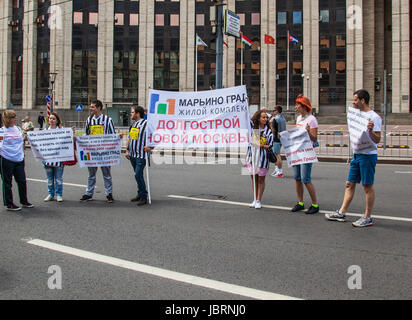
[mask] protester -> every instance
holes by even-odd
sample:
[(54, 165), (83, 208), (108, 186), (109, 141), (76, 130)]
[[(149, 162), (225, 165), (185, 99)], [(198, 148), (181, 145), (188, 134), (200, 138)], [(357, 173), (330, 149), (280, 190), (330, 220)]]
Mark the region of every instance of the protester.
[(26, 116), (24, 120), (24, 122), (22, 126), (23, 139), (25, 143), (27, 140), (27, 133), (34, 130), (34, 126), (32, 122), (30, 121), (30, 117), (28, 116)]
[(24, 208), (31, 208), (35, 207), (27, 201), (27, 185), (25, 172), (24, 151), (24, 142), (21, 129), (16, 126), (17, 118), (15, 111), (11, 110), (7, 110), (3, 112), (2, 118), (4, 133), (3, 145), (0, 151), (0, 159), (1, 173), (3, 185), (3, 202), (8, 211), (18, 211), (22, 208), (14, 204), (12, 190), (12, 179), (14, 175), (18, 187), (20, 202)]
[[(85, 135), (92, 135), (115, 134), (115, 128), (112, 119), (106, 115), (102, 114), (103, 105), (101, 101), (97, 100), (91, 103), (90, 108), (90, 116), (86, 122)], [(79, 201), (90, 201), (93, 197), (96, 180), (97, 167), (88, 167), (88, 184), (85, 193)], [(107, 201), (108, 203), (112, 203), (114, 201), (112, 192), (113, 188), (111, 172), (111, 166), (101, 167), (104, 180), (105, 190)]]
[[(268, 149), (272, 148), (273, 144), (273, 134), (268, 119), (268, 114), (261, 109), (254, 114), (251, 120), (251, 125), (254, 132), (252, 146), (249, 146), (246, 158), (246, 167), (248, 167), (252, 180), (252, 190), (256, 188), (256, 201), (253, 201), (250, 206), (252, 208), (261, 209), (261, 202), (265, 186), (265, 179), (269, 169)], [(253, 184), (255, 177), (255, 188)], [(251, 160), (253, 156), (254, 161)]]
[(354, 93), (353, 107), (365, 112), (370, 121), (368, 122), (367, 129), (369, 136), (373, 143), (375, 148), (371, 151), (359, 152), (354, 153), (350, 166), (343, 202), (341, 208), (334, 213), (325, 215), (328, 220), (346, 222), (346, 213), (353, 198), (357, 184), (362, 183), (365, 194), (366, 206), (364, 216), (355, 222), (353, 222), (353, 227), (365, 227), (372, 226), (374, 223), (371, 217), (373, 207), (375, 198), (374, 183), (375, 170), (378, 158), (377, 149), (377, 145), (381, 140), (382, 118), (369, 106), (370, 94), (365, 90), (359, 90)]
[[(55, 196), (58, 203), (63, 201), (63, 177), (64, 165), (60, 162), (47, 162), (43, 161), (43, 165), (45, 169), (47, 178), (48, 186), (48, 196), (43, 200), (46, 202), (53, 201)], [(57, 113), (52, 112), (48, 119), (49, 125), (48, 130), (55, 130), (62, 127), (61, 119)]]
[(42, 111), (41, 113), (40, 111), (40, 115), (38, 117), (38, 121), (40, 129), (41, 131), (43, 128), (44, 123), (45, 125), (45, 118)]
[(282, 178), (284, 177), (282, 166), (281, 148), (282, 146), (279, 136), (280, 132), (286, 131), (286, 120), (282, 114), (283, 108), (279, 105), (274, 108), (274, 116), (271, 122), (274, 133), (274, 141), (273, 150), (277, 160), (275, 164), (275, 171), (271, 174), (273, 177)]
[(133, 168), (135, 179), (137, 183), (138, 191), (137, 196), (130, 201), (137, 202), (137, 206), (141, 206), (147, 204), (147, 198), (148, 194), (144, 178), (144, 169), (146, 165), (146, 152), (150, 152), (152, 148), (146, 146), (146, 130), (147, 120), (144, 119), (145, 112), (142, 106), (133, 106), (131, 109), (131, 118), (134, 122), (129, 129), (128, 144), (125, 157), (129, 159)]
[[(296, 182), (296, 190), (298, 202), (291, 211), (293, 212), (297, 212), (305, 209), (303, 199), (304, 190), (303, 186), (304, 184), (312, 200), (312, 204), (309, 209), (304, 213), (309, 214), (314, 214), (320, 211), (316, 195), (316, 191), (311, 179), (312, 162), (307, 164), (297, 165), (293, 166), (294, 174), (294, 178)], [(310, 100), (302, 95), (299, 95), (296, 100), (296, 110), (299, 114), (296, 127), (301, 127), (306, 129), (313, 144), (317, 142), (318, 123), (316, 118), (311, 114), (312, 108)]]

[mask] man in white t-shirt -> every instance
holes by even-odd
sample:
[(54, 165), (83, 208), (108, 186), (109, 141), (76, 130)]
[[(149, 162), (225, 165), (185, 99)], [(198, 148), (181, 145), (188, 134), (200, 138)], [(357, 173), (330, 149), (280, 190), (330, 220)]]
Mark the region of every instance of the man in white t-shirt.
[(378, 155), (377, 152), (377, 145), (381, 139), (382, 118), (369, 106), (370, 94), (365, 90), (358, 90), (354, 95), (353, 107), (358, 109), (363, 112), (369, 120), (367, 127), (367, 132), (375, 147), (373, 151), (361, 151), (354, 153), (353, 159), (350, 165), (350, 169), (343, 202), (341, 208), (334, 213), (325, 215), (328, 220), (345, 222), (346, 218), (345, 214), (353, 198), (355, 192), (356, 184), (362, 183), (365, 192), (366, 206), (364, 216), (352, 224), (355, 227), (365, 227), (373, 225), (373, 221), (371, 217), (372, 210), (375, 198), (374, 183), (374, 178)]

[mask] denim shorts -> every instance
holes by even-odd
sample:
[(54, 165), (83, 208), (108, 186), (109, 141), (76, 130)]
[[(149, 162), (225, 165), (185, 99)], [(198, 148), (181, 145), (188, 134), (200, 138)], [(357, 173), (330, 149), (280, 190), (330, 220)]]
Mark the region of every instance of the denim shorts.
[(282, 145), (280, 142), (274, 142), (273, 146), (273, 150), (274, 154), (280, 155), (279, 154), (281, 153), (281, 149)]
[(375, 170), (377, 162), (378, 157), (376, 154), (374, 155), (355, 154), (350, 164), (350, 168), (348, 176), (348, 182), (357, 183), (361, 183), (365, 186), (374, 184), (374, 180)]
[(293, 166), (294, 174), (294, 178), (296, 181), (300, 181), (305, 184), (310, 183), (311, 183), (311, 176), (312, 164), (314, 163), (308, 163), (306, 164), (305, 164)]

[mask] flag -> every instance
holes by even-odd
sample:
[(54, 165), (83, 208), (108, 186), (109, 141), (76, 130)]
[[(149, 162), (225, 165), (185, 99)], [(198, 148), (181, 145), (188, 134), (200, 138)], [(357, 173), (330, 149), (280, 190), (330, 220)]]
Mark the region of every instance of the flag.
[(293, 36), (289, 34), (289, 43), (297, 43), (300, 41), (298, 39)]
[(253, 41), (246, 37), (247, 36), (242, 35), (242, 43), (247, 44), (245, 45), (251, 46), (253, 42)]
[(223, 41), (223, 45), (225, 45), (228, 49), (228, 45), (226, 41)]
[(275, 44), (275, 39), (271, 36), (267, 34), (265, 34), (264, 39), (265, 44)]
[(196, 36), (196, 43), (197, 47), (199, 45), (205, 46), (207, 47), (206, 43), (204, 42), (203, 41), (197, 34)]

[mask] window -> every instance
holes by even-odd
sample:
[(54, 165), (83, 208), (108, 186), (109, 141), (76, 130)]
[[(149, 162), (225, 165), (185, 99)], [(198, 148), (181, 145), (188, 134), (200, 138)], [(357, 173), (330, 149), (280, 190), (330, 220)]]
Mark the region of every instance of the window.
[(330, 72), (330, 65), (329, 61), (321, 61), (320, 64), (320, 73), (325, 74), (329, 74)]
[(82, 24), (83, 22), (83, 13), (81, 12), (73, 12), (73, 23), (76, 24)]
[(204, 26), (205, 24), (205, 15), (203, 14), (196, 14), (196, 26)]
[(294, 11), (293, 14), (293, 24), (302, 24), (302, 12), (300, 11)]
[(336, 71), (338, 74), (342, 74), (346, 73), (346, 61), (336, 61)]
[(89, 24), (92, 25), (96, 25), (98, 22), (98, 13), (94, 12), (90, 12), (89, 15)]
[(346, 10), (344, 9), (336, 9), (336, 22), (346, 22)]
[(139, 24), (139, 14), (130, 14), (130, 26), (138, 26)]
[(124, 14), (122, 13), (116, 13), (115, 16), (115, 25), (124, 25)]
[(346, 36), (344, 35), (336, 35), (336, 46), (339, 47), (345, 47), (346, 45)]
[(245, 14), (243, 13), (239, 13), (238, 15), (240, 19), (240, 25), (244, 26), (245, 24)]
[(177, 14), (171, 14), (170, 17), (170, 26), (179, 26), (179, 15)]
[(156, 14), (155, 17), (155, 26), (164, 26), (164, 14)]
[(287, 24), (287, 12), (278, 12), (278, 24), (281, 25)]
[(330, 48), (330, 40), (328, 35), (321, 35), (320, 38), (320, 48)]
[(329, 23), (329, 10), (321, 10), (320, 13), (320, 22), (323, 23)]
[(252, 13), (251, 16), (251, 25), (260, 25), (260, 13)]

